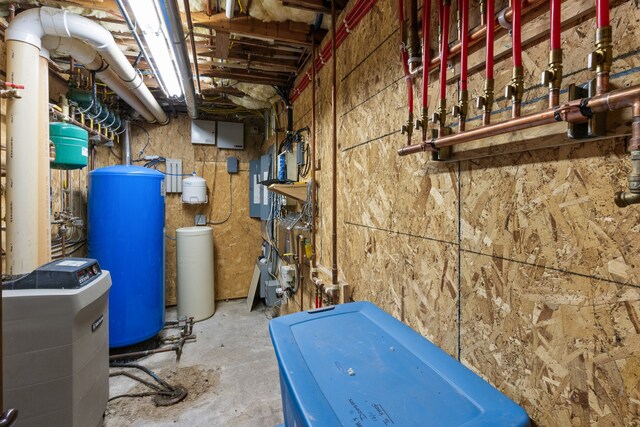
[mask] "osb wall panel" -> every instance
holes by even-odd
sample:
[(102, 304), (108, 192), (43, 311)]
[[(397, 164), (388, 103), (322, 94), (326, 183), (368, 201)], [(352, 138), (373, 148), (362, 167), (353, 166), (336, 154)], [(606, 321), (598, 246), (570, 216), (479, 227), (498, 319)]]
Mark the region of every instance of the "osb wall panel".
[[(220, 150), (214, 146), (192, 145), (190, 137), (190, 119), (185, 115), (180, 115), (167, 126), (143, 125), (150, 135), (150, 143), (143, 154), (182, 159), (183, 174), (195, 172), (207, 180), (209, 203), (201, 206), (184, 205), (179, 194), (166, 194), (166, 216), (165, 229), (167, 233), (165, 259), (165, 278), (166, 304), (171, 305), (176, 304), (176, 266), (175, 229), (194, 225), (195, 214), (204, 214), (209, 222), (219, 222), (225, 219), (229, 211), (229, 175), (226, 171), (226, 158), (235, 156), (240, 160), (239, 173), (231, 176), (233, 210), (229, 220), (223, 224), (209, 226), (213, 227), (215, 296), (217, 300), (246, 297), (250, 283), (256, 258), (260, 253), (261, 244), (260, 233), (260, 222), (249, 217), (248, 206), (249, 182), (249, 161), (259, 157), (262, 135), (245, 136), (245, 150)], [(136, 158), (147, 141), (147, 134), (135, 125), (132, 129), (132, 158)], [(97, 148), (97, 167), (119, 163), (118, 159), (106, 148)], [(118, 154), (121, 147), (115, 147)]]
[[(639, 212), (637, 208), (618, 209), (613, 203), (613, 192), (625, 189), (629, 164), (622, 138), (442, 165), (430, 161), (427, 154), (398, 158), (395, 151), (407, 142), (398, 130), (406, 119), (406, 89), (400, 65), (396, 2), (380, 0), (339, 48), (337, 65), (338, 159), (338, 262), (340, 278), (352, 286), (354, 300), (370, 300), (426, 336), (523, 406), (537, 425), (638, 425), (640, 414), (640, 299), (637, 254)], [(320, 265), (331, 268), (331, 68), (329, 62), (317, 75), (318, 198), (318, 250)], [(563, 16), (573, 24), (565, 26), (562, 37), (565, 52), (563, 88), (571, 82), (584, 83), (594, 75), (586, 67), (586, 55), (593, 50), (594, 26), (592, 1), (563, 2)], [(639, 31), (640, 12), (633, 2), (618, 1), (611, 12), (615, 41), (612, 86), (619, 87), (640, 83)], [(525, 23), (525, 114), (546, 107), (548, 91), (538, 83), (548, 59), (548, 11), (542, 9), (535, 20)], [(501, 95), (511, 76), (510, 38), (504, 31), (497, 39), (496, 100), (492, 122), (500, 121), (510, 115), (510, 102)], [(311, 87), (297, 99), (294, 110), (295, 128), (311, 125)], [(448, 107), (457, 99), (458, 58), (448, 71)], [(484, 74), (481, 66), (474, 69), (469, 77), (470, 98), (481, 94)], [(437, 108), (437, 71), (431, 73), (429, 111)], [(470, 52), (470, 66), (483, 62), (484, 49), (481, 45)], [(470, 104), (468, 129), (479, 125), (479, 113)], [(419, 115), (421, 77), (414, 79), (416, 111)], [(303, 303), (314, 304), (313, 287), (307, 283)], [(296, 311), (299, 303), (287, 309)]]
[(638, 322), (640, 311), (640, 287), (622, 287), (596, 279), (476, 254), (462, 252), (462, 264), (463, 276), (461, 297), (462, 303), (461, 345), (462, 361), (522, 405), (538, 425), (577, 426), (595, 425), (620, 426), (638, 425), (640, 414), (640, 326)]

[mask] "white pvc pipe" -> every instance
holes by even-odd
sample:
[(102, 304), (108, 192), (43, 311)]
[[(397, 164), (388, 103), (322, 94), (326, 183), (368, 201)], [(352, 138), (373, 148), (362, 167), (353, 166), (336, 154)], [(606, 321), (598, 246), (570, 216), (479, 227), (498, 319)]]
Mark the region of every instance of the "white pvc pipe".
[[(78, 62), (84, 65), (87, 70), (93, 71), (101, 69), (103, 65), (103, 59), (93, 48), (80, 40), (63, 37), (51, 36), (45, 36), (42, 40), (43, 47), (62, 55), (67, 55), (71, 56)], [(150, 122), (154, 121), (155, 117), (133, 92), (129, 89), (115, 73), (111, 66), (101, 71), (96, 73), (96, 77), (104, 83), (123, 100), (136, 111), (146, 120)]]
[(226, 0), (225, 8), (225, 12), (226, 16), (228, 19), (232, 19), (234, 16), (235, 9), (234, 0)]
[(49, 200), (50, 200), (50, 152), (49, 143), (50, 139), (49, 130), (49, 53), (44, 49), (40, 50), (39, 65), (39, 101), (37, 105), (39, 116), (38, 124), (39, 132), (39, 136), (37, 141), (38, 147), (38, 210), (37, 214), (38, 224), (38, 265), (42, 265), (51, 261), (51, 212)]
[(126, 87), (130, 89), (160, 124), (168, 124), (168, 117), (157, 102), (117, 45), (110, 32), (100, 25), (84, 17), (70, 13), (65, 10), (43, 7), (39, 9), (32, 9), (21, 13), (14, 18), (6, 32), (6, 40), (16, 40), (31, 44), (39, 48), (42, 44), (41, 39), (46, 35), (78, 39), (93, 47), (106, 63), (115, 73)]
[(40, 119), (39, 106), (39, 48), (34, 45), (20, 41), (7, 40), (7, 80), (25, 86), (21, 93), (21, 99), (7, 99), (7, 118), (6, 122), (7, 142), (7, 167), (6, 220), (7, 224), (6, 265), (7, 274), (11, 275), (28, 273), (38, 267), (38, 194), (38, 166), (40, 129), (33, 124)]

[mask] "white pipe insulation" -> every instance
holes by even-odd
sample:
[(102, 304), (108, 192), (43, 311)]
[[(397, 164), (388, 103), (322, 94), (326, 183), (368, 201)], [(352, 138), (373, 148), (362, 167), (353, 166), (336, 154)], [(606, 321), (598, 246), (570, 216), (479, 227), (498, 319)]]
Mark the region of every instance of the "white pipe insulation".
[[(38, 66), (43, 39), (46, 35), (78, 39), (95, 49), (100, 54), (89, 61), (90, 66), (103, 65), (108, 66), (101, 77), (112, 80), (110, 87), (122, 94), (123, 99), (139, 109), (144, 117), (165, 125), (169, 121), (167, 116), (116, 44), (109, 31), (91, 20), (57, 9), (43, 7), (22, 12), (14, 18), (5, 33), (7, 53), (7, 80), (24, 86), (20, 98), (7, 100), (7, 177), (6, 212), (7, 226), (6, 269), (9, 274), (22, 274), (30, 272), (39, 266), (39, 231), (39, 215), (45, 208), (39, 200), (39, 186), (42, 166), (40, 160), (40, 140), (44, 135), (39, 126), (34, 126), (34, 121), (40, 124), (48, 121), (48, 111), (43, 108), (38, 108), (43, 98), (40, 94), (41, 81), (48, 70)], [(76, 57), (76, 51), (69, 53)], [(78, 44), (70, 43), (80, 49)]]

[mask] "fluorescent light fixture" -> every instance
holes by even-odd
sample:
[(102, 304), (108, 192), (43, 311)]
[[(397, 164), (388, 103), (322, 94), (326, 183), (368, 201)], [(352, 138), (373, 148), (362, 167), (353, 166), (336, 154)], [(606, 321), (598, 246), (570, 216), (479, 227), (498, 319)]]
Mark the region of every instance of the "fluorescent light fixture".
[[(170, 43), (170, 37), (163, 11), (162, 0), (117, 0), (124, 15), (129, 9), (134, 17), (125, 16), (133, 33), (144, 40), (144, 46), (139, 42), (142, 51), (157, 79), (165, 95), (171, 98), (180, 98), (184, 96), (184, 90), (179, 73), (178, 62), (174, 51)], [(124, 8), (123, 2), (128, 5), (128, 9)]]

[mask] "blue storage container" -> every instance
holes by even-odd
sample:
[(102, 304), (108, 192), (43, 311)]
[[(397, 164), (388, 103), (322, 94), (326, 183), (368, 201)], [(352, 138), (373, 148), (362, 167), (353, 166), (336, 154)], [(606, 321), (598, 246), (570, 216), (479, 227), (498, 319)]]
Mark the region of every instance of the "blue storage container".
[(475, 426), (529, 426), (529, 419), (524, 410), (499, 391), (413, 330), (370, 303), (360, 302), (293, 314), (271, 320), (270, 331), (279, 365), (284, 418), (286, 426)]
[(164, 327), (164, 232), (165, 214), (164, 175), (158, 171), (136, 166), (111, 166), (92, 171), (89, 175), (88, 198), (88, 256), (97, 259), (103, 268), (110, 271), (113, 282), (109, 299), (109, 344), (111, 348), (127, 346), (141, 342), (156, 335)]

